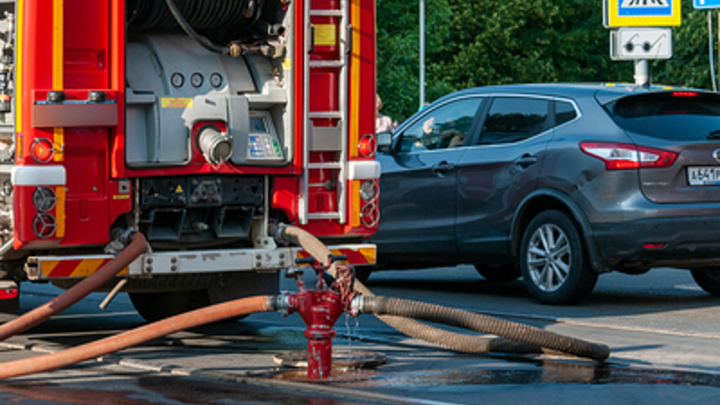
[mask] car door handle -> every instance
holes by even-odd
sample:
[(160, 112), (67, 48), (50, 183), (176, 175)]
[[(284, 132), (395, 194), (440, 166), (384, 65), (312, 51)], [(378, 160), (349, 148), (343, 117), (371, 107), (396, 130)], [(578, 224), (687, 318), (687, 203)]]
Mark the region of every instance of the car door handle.
[(441, 162), (436, 164), (432, 167), (432, 171), (435, 173), (442, 175), (446, 174), (454, 170), (454, 165), (444, 161)]
[(526, 154), (519, 158), (515, 161), (515, 164), (524, 168), (536, 163), (537, 163), (538, 160), (536, 156), (528, 155)]

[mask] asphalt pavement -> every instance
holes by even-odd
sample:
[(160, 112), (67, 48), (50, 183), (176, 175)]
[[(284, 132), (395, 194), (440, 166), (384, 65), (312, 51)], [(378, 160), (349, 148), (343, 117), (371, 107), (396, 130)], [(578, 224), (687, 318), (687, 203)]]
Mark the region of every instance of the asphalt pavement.
[[(560, 333), (610, 345), (613, 355), (604, 363), (558, 355), (464, 354), (430, 346), (395, 332), (373, 318), (340, 319), (334, 344), (337, 356), (332, 380), (309, 382), (304, 377), (301, 354), (306, 342), (299, 316), (285, 318), (273, 313), (252, 315), (243, 322), (213, 325), (185, 331), (66, 369), (8, 380), (0, 384), (0, 403), (47, 404), (111, 404), (134, 405), (159, 404), (296, 404), (300, 405), (389, 404), (654, 404), (662, 403), (719, 404), (720, 372), (720, 336), (714, 328), (687, 331), (656, 328), (650, 323), (608, 322), (611, 316), (584, 319), (575, 317), (550, 317), (541, 313), (525, 313), (525, 319), (490, 308), (489, 312)], [(62, 315), (22, 335), (0, 343), (0, 361), (37, 356), (107, 336), (143, 324), (123, 295), (113, 302), (109, 314), (94, 309), (104, 296), (94, 294)], [(35, 286), (23, 290), (24, 311), (51, 298), (56, 291)], [(710, 304), (701, 310), (713, 311)]]

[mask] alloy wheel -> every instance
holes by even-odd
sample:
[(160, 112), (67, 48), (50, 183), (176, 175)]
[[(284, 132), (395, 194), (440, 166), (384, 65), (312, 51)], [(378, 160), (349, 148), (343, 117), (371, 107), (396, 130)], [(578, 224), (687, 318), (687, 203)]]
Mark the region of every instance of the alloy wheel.
[(571, 247), (568, 239), (564, 232), (557, 226), (553, 224), (544, 224), (537, 229), (533, 234), (528, 245), (527, 254), (528, 269), (533, 282), (541, 291), (548, 293), (558, 290), (566, 281), (570, 273), (572, 254)]

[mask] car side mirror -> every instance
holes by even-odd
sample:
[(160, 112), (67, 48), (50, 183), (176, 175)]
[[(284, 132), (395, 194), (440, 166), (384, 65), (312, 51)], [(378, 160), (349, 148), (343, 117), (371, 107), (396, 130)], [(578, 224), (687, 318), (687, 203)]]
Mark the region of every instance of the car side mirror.
[(377, 134), (377, 139), (378, 151), (387, 154), (391, 154), (392, 144), (392, 132), (382, 132)]

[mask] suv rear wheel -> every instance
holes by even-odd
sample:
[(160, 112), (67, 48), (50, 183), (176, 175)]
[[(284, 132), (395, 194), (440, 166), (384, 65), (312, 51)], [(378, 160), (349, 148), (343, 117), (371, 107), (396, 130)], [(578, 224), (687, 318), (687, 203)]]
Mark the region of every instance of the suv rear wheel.
[(710, 294), (715, 295), (720, 295), (720, 267), (711, 267), (708, 268), (692, 270), (692, 275), (697, 284), (705, 291)]
[(541, 213), (532, 220), (526, 229), (521, 243), (520, 254), (520, 266), (524, 281), (531, 294), (542, 302), (552, 304), (565, 304), (576, 303), (589, 294), (596, 284), (598, 275), (588, 266), (579, 234), (573, 221), (564, 213), (554, 210), (549, 210)]

